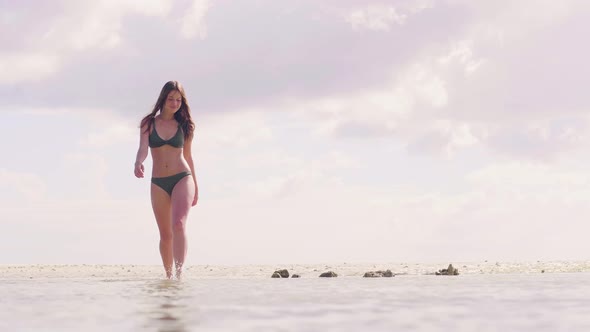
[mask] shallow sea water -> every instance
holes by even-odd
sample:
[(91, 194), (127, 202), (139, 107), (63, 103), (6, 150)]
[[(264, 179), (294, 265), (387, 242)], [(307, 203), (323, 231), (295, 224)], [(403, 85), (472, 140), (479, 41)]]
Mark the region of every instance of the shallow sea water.
[(590, 331), (590, 273), (500, 274), (464, 275), (456, 276), (400, 275), (390, 278), (367, 278), (351, 277), (283, 279), (239, 278), (197, 278), (178, 281), (143, 278), (38, 278), (34, 279), (8, 278), (0, 280), (0, 331), (366, 331), (556, 331), (583, 332)]

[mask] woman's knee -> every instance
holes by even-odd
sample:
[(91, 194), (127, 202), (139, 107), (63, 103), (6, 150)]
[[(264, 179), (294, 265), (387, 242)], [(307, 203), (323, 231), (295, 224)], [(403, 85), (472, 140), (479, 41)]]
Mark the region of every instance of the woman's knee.
[(172, 242), (173, 240), (173, 232), (171, 231), (168, 231), (164, 232), (160, 232), (160, 241), (165, 243)]
[(184, 220), (180, 219), (181, 220), (174, 220), (172, 224), (172, 228), (174, 233), (183, 233), (185, 230), (185, 224)]

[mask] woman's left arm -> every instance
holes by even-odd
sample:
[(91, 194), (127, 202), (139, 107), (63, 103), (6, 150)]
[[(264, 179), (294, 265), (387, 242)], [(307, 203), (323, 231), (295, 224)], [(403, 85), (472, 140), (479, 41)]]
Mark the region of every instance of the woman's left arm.
[(192, 207), (196, 205), (198, 200), (198, 192), (199, 192), (194, 168), (194, 164), (192, 156), (192, 143), (194, 134), (191, 134), (185, 141), (183, 149), (183, 153), (184, 157), (188, 164), (190, 168), (195, 187), (195, 193), (194, 198), (192, 203)]

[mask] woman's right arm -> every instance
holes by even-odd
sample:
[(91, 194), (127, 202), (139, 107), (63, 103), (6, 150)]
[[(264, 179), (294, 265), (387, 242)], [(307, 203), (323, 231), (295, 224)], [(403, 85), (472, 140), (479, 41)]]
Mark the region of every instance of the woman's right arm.
[(140, 178), (144, 178), (144, 170), (143, 161), (147, 158), (148, 152), (148, 144), (149, 146), (148, 138), (148, 134), (146, 126), (142, 126), (140, 130), (140, 141), (135, 163), (135, 167), (134, 172), (136, 177)]

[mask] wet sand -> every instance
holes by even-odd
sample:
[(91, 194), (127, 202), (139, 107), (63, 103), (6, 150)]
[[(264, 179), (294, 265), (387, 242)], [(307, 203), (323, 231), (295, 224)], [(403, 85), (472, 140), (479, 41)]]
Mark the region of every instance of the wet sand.
[[(547, 261), (525, 262), (499, 262), (486, 261), (482, 262), (455, 262), (425, 263), (369, 263), (361, 264), (344, 262), (333, 264), (284, 264), (262, 265), (197, 265), (187, 266), (184, 270), (184, 278), (190, 279), (203, 278), (269, 278), (276, 269), (287, 269), (291, 275), (297, 273), (303, 278), (314, 278), (319, 276), (322, 272), (333, 271), (337, 273), (339, 277), (362, 277), (366, 271), (383, 270), (390, 270), (396, 275), (426, 275), (447, 267), (449, 263), (458, 268), (461, 275), (487, 274), (513, 274), (590, 272), (590, 261)], [(81, 264), (79, 265), (0, 265), (0, 279), (70, 278), (127, 278), (136, 279), (157, 277), (163, 274), (163, 268), (159, 265), (89, 265)]]

